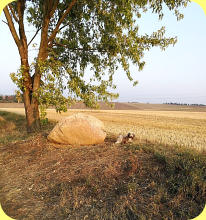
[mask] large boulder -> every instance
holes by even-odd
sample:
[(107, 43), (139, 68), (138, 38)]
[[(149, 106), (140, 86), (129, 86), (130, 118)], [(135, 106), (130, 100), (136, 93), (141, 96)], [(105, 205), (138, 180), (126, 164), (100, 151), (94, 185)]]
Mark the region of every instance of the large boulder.
[(81, 113), (79, 113), (65, 118), (58, 122), (56, 126), (53, 129), (48, 136), (48, 140), (52, 141), (53, 142), (62, 144), (81, 145), (90, 145), (103, 143), (106, 136), (106, 134), (104, 131), (104, 126), (102, 122), (98, 119), (92, 116)]

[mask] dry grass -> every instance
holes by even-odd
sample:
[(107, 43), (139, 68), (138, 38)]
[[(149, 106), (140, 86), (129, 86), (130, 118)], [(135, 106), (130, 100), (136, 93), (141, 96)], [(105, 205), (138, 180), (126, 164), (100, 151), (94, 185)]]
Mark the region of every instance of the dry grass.
[[(66, 113), (58, 114), (53, 109), (49, 109), (47, 117), (52, 120), (57, 121), (66, 116), (73, 114), (77, 112), (84, 112), (88, 114), (92, 115), (98, 118), (104, 122), (106, 129), (107, 133), (109, 133), (117, 135), (121, 133), (125, 134), (129, 131), (133, 131), (139, 140), (146, 140), (154, 143), (170, 145), (171, 146), (175, 145), (179, 146), (190, 147), (194, 148), (200, 151), (206, 151), (206, 112), (194, 112), (172, 111), (147, 111), (125, 110), (70, 110)], [(24, 114), (24, 109), (18, 108), (8, 108), (4, 110), (20, 114)]]
[[(112, 111), (107, 110), (98, 111), (84, 110), (85, 113), (95, 116), (104, 122), (106, 129), (107, 133), (111, 133), (117, 135), (121, 133), (125, 134), (129, 131), (133, 131), (138, 139), (143, 140), (147, 140), (156, 143), (171, 145), (175, 145), (189, 147), (193, 147), (201, 151), (206, 149), (206, 112), (192, 112), (166, 111), (168, 112), (160, 111), (128, 111), (126, 110), (122, 111), (118, 110)], [(62, 114), (61, 116), (55, 113), (54, 110), (48, 110), (48, 118), (51, 119), (58, 120), (62, 117), (73, 114), (75, 111), (71, 110), (67, 113)]]
[[(116, 135), (108, 135), (104, 144), (78, 147), (54, 144), (47, 141), (46, 136), (53, 125), (44, 128), (42, 132), (30, 136), (22, 135), (25, 131), (23, 117), (13, 114), (4, 112), (0, 113), (7, 122), (12, 121), (17, 127), (5, 133), (4, 137), (7, 141), (0, 145), (0, 165), (1, 169), (0, 190), (0, 197), (3, 208), (8, 215), (16, 219), (55, 219), (59, 220), (70, 219), (124, 219), (130, 220), (143, 219), (147, 220), (160, 219), (180, 219), (184, 220), (193, 218), (202, 211), (206, 198), (206, 155), (187, 149), (173, 146), (169, 147), (139, 140), (129, 145), (114, 145)], [(14, 134), (13, 139), (8, 140)]]

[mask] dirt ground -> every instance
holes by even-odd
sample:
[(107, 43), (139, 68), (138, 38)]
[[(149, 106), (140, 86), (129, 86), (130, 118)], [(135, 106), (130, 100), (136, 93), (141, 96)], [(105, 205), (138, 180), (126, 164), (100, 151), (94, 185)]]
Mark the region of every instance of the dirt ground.
[[(115, 138), (107, 138), (104, 144), (93, 146), (65, 146), (49, 143), (44, 134), (33, 137), (28, 140), (5, 146), (0, 150), (1, 158), (1, 178), (0, 182), (1, 192), (0, 196), (2, 206), (6, 213), (15, 219), (22, 220), (52, 219), (61, 220), (69, 219), (73, 220), (88, 219), (123, 219), (127, 220), (146, 219), (165, 219), (187, 219), (187, 216), (193, 217), (197, 215), (199, 209), (202, 205), (201, 197), (196, 192), (197, 202), (189, 200), (180, 193), (176, 195), (176, 190), (172, 183), (167, 183), (168, 173), (165, 169), (161, 159), (156, 159), (152, 153), (146, 152), (139, 147), (131, 151), (129, 146), (118, 146), (114, 145)], [(177, 181), (175, 176), (173, 181)]]
[[(11, 216), (16, 219), (99, 219), (99, 210), (103, 216), (108, 216), (110, 211), (115, 215), (124, 211), (114, 206), (116, 202), (123, 203), (120, 205), (125, 207), (135, 199), (140, 198), (140, 194), (144, 192), (144, 198), (139, 199), (139, 206), (143, 205), (152, 194), (143, 187), (149, 187), (150, 182), (146, 179), (149, 167), (156, 167), (156, 169), (160, 169), (152, 156), (141, 151), (136, 155), (122, 147), (117, 147), (114, 143), (115, 139), (107, 139), (104, 144), (86, 147), (64, 146), (49, 143), (46, 138), (40, 135), (27, 141), (22, 141), (15, 144), (5, 146), (0, 150), (1, 156), (1, 178), (0, 185), (2, 186), (0, 195), (3, 209)], [(124, 194), (128, 191), (127, 186), (128, 179), (132, 181), (134, 173), (138, 173), (145, 181), (141, 182), (139, 186), (139, 193), (136, 194), (137, 198), (126, 199)]]

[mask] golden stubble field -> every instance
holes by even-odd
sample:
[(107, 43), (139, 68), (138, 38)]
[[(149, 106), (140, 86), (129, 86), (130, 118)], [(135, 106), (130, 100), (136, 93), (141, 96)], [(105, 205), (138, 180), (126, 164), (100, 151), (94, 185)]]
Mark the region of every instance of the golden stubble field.
[[(119, 135), (120, 133), (125, 134), (131, 131), (135, 133), (137, 139), (141, 141), (145, 141), (146, 140), (155, 143), (159, 143), (167, 145), (173, 145), (189, 147), (193, 147), (201, 151), (206, 151), (206, 112), (199, 112), (177, 111), (163, 111), (141, 110), (100, 110), (72, 109), (65, 113), (57, 114), (54, 109), (47, 109), (47, 117), (52, 120), (58, 121), (62, 118), (73, 114), (79, 112), (83, 112), (87, 114), (92, 115), (103, 121), (105, 125), (106, 132), (109, 134)], [(14, 112), (20, 114), (24, 114), (24, 108), (0, 108), (0, 110), (5, 111)]]

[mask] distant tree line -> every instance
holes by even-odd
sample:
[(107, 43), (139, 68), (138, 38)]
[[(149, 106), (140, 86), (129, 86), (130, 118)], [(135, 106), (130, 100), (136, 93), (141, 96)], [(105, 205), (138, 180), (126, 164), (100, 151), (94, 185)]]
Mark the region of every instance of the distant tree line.
[(166, 103), (168, 102), (162, 104), (175, 105), (188, 106), (206, 106), (206, 105), (202, 104), (193, 104), (183, 103), (179, 103), (173, 102), (175, 103), (171, 102)]
[(22, 98), (17, 95), (0, 95), (0, 103), (22, 103)]

